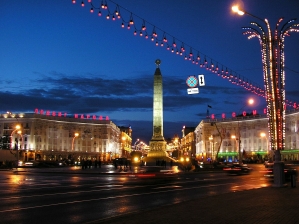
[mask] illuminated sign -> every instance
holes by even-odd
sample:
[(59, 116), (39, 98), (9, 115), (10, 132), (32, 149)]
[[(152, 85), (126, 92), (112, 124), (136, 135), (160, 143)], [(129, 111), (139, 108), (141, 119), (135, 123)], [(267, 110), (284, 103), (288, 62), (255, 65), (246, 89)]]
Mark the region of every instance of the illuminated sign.
[[(236, 112), (232, 112), (231, 116), (232, 118), (236, 118), (237, 116)], [(252, 110), (252, 115), (255, 116), (258, 114), (257, 111), (258, 110)], [(247, 116), (248, 115), (246, 111), (244, 111), (241, 113), (243, 117)], [(221, 116), (222, 119), (225, 119), (226, 118), (226, 114), (224, 113), (222, 113)], [(215, 114), (211, 114), (210, 118), (212, 119), (216, 119), (216, 118)], [(266, 114), (267, 114), (267, 109), (265, 109), (267, 108), (263, 109), (263, 113)]]
[[(48, 110), (44, 111), (43, 109), (40, 110), (36, 108), (34, 111), (35, 114), (39, 114), (48, 116), (67, 117), (67, 113), (58, 112), (52, 111), (52, 112)], [(102, 115), (98, 115), (100, 116), (94, 115), (74, 114), (74, 118), (81, 119), (85, 119), (100, 120), (104, 120)], [(109, 117), (107, 116), (106, 115), (105, 120), (109, 120)]]

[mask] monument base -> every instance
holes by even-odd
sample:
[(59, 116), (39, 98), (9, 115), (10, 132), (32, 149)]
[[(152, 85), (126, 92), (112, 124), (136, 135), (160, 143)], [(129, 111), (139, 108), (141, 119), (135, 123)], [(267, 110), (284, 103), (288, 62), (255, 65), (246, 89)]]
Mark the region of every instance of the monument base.
[(147, 156), (148, 157), (152, 157), (156, 158), (163, 157), (169, 157), (168, 153), (166, 151), (162, 150), (157, 151), (155, 150), (149, 150)]
[(163, 160), (168, 160), (169, 156), (167, 152), (166, 151), (166, 141), (163, 139), (152, 139), (149, 144), (150, 148), (149, 152), (148, 150), (147, 159), (145, 160), (149, 161)]

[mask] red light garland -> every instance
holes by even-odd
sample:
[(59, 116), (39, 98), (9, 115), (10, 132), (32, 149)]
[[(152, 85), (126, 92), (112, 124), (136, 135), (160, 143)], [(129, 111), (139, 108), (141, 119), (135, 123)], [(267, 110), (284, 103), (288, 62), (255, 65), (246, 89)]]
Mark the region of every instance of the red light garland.
[[(166, 50), (170, 50), (169, 44), (165, 45), (163, 43), (167, 43), (169, 38), (167, 37), (172, 37), (173, 41), (171, 45), (172, 47), (171, 51), (172, 53), (176, 52), (177, 55), (184, 56), (184, 60), (190, 60), (194, 64), (199, 65), (199, 67), (204, 68), (209, 71), (227, 80), (231, 83), (240, 86), (249, 91), (257, 95), (262, 97), (267, 98), (265, 94), (265, 90), (260, 87), (256, 84), (251, 84), (254, 83), (250, 81), (245, 84), (244, 77), (231, 70), (230, 76), (228, 73), (228, 68), (214, 60), (216, 63), (216, 68), (212, 59), (206, 55), (196, 50), (190, 46), (190, 51), (188, 55), (184, 55), (185, 50), (184, 43), (173, 36), (162, 30), (158, 28), (154, 25), (148, 22), (144, 19), (131, 12), (110, 0), (108, 1), (117, 6), (113, 13), (110, 12), (108, 6), (107, 1), (101, 1), (101, 4), (99, 8), (95, 7), (91, 0), (88, 0), (88, 2), (91, 6), (90, 12), (93, 13), (94, 9), (99, 9), (98, 16), (102, 15), (100, 9), (104, 9), (108, 11), (106, 18), (108, 21), (112, 15), (112, 20), (122, 19), (121, 28), (124, 28), (126, 23), (128, 31), (134, 25), (134, 35), (138, 36), (137, 35), (138, 31), (140, 37), (144, 36), (147, 40), (149, 35), (145, 32), (147, 28), (145, 24), (146, 22), (151, 25), (153, 29), (151, 37), (151, 41), (155, 41), (155, 45), (163, 47), (166, 46)], [(298, 24), (294, 24), (288, 31), (284, 33), (284, 36), (288, 36), (290, 32), (299, 32)], [(130, 14), (130, 19), (126, 22), (120, 13), (120, 8), (126, 11)], [(295, 109), (299, 108), (299, 104), (291, 101), (285, 100), (286, 106), (289, 106)], [(142, 20), (142, 25), (140, 29), (135, 26), (134, 17)], [(250, 34), (249, 39), (253, 37), (258, 36), (258, 34), (253, 32), (249, 30), (243, 33), (246, 34)], [(157, 30), (161, 31), (163, 39), (158, 39), (158, 33), (155, 31)], [(181, 48), (177, 48), (177, 42), (181, 42)], [(197, 54), (196, 58), (192, 52), (192, 48)], [(204, 61), (201, 60), (200, 54), (204, 55)], [(80, 6), (84, 7), (85, 5), (83, 0)], [(77, 0), (72, 0), (72, 3), (75, 4)], [(223, 68), (220, 71), (218, 64)], [(207, 58), (212, 62), (209, 63), (207, 62)], [(264, 58), (264, 55), (261, 56)], [(234, 73), (235, 75), (231, 74)]]

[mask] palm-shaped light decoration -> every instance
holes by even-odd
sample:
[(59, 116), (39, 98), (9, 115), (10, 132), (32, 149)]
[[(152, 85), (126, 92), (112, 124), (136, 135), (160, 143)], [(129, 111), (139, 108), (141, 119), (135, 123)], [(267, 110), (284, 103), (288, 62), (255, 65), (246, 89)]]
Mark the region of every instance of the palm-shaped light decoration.
[[(270, 148), (273, 150), (283, 150), (285, 146), (285, 112), (286, 108), (285, 91), (285, 64), (284, 41), (285, 37), (290, 35), (291, 32), (299, 32), (299, 24), (294, 23), (296, 19), (289, 20), (289, 21), (282, 25), (283, 18), (280, 18), (276, 24), (274, 33), (272, 33), (268, 19), (262, 19), (234, 6), (232, 10), (240, 15), (247, 14), (263, 22), (263, 26), (256, 22), (251, 22), (252, 27), (243, 27), (244, 30), (243, 34), (248, 36), (248, 40), (256, 36), (259, 40), (261, 47), (263, 70), (263, 74), (265, 91), (265, 95), (267, 106), (267, 112), (270, 142)], [(294, 104), (293, 107), (296, 108), (299, 106)], [(278, 156), (276, 159), (280, 159), (280, 152)]]

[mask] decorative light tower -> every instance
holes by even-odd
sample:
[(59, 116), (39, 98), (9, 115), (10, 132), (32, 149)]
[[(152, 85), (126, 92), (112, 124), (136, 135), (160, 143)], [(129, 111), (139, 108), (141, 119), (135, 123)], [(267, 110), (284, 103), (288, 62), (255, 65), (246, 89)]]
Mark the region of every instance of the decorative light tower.
[(281, 157), (280, 150), (283, 150), (285, 146), (285, 112), (286, 108), (285, 99), (285, 67), (284, 44), (284, 38), (290, 35), (290, 32), (299, 32), (299, 24), (294, 24), (295, 19), (289, 20), (286, 24), (280, 25), (284, 18), (280, 18), (276, 24), (274, 33), (272, 33), (268, 19), (262, 19), (238, 8), (238, 6), (233, 6), (232, 10), (240, 15), (246, 14), (264, 22), (263, 26), (255, 22), (251, 22), (252, 27), (243, 27), (244, 31), (243, 34), (248, 36), (248, 40), (256, 36), (259, 40), (261, 47), (263, 70), (263, 74), (265, 90), (265, 95), (267, 106), (268, 125), (270, 142), (270, 149), (275, 151), (274, 176), (274, 186), (279, 187), (283, 186), (284, 182), (283, 164), (281, 161)]

